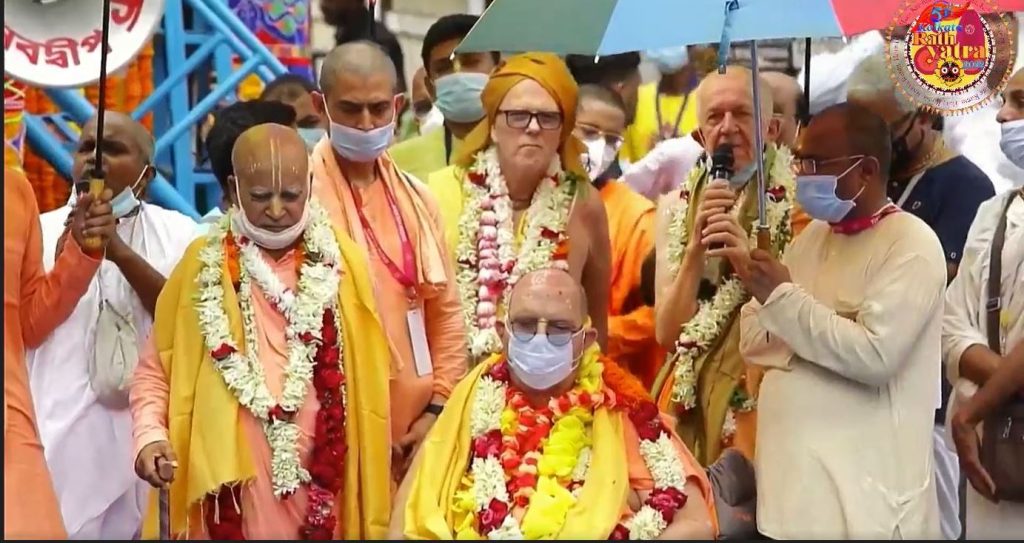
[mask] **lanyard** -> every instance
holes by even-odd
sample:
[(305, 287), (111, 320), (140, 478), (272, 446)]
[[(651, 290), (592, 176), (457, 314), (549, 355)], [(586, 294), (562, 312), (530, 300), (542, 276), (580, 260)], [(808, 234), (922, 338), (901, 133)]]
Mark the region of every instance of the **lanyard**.
[(444, 131), (445, 161), (445, 165), (450, 165), (452, 149), (452, 140), (453, 136), (451, 132), (446, 125), (443, 129)]
[(663, 138), (674, 138), (679, 137), (678, 128), (690, 97), (691, 93), (687, 92), (684, 97), (683, 103), (678, 112), (675, 121), (673, 125), (671, 134), (667, 136), (662, 132), (663, 128), (662, 115), (660, 104), (660, 102), (662, 95), (660, 91), (656, 92), (655, 103), (655, 109), (658, 127), (658, 134)]
[(832, 224), (832, 231), (838, 234), (851, 235), (859, 233), (873, 227), (885, 217), (894, 213), (902, 211), (900, 207), (890, 202), (875, 214), (869, 217), (847, 220)]
[(403, 269), (399, 269), (395, 262), (385, 253), (376, 236), (371, 225), (362, 210), (362, 201), (357, 190), (353, 188), (352, 193), (358, 215), (365, 235), (394, 279), (405, 288), (410, 299), (415, 299), (416, 275), (416, 264), (411, 241), (403, 218), (399, 210), (393, 194), (387, 184), (384, 182), (384, 190), (390, 211), (396, 224), (401, 244), (402, 251)]
[(909, 197), (927, 171), (927, 168), (910, 179), (897, 201), (896, 204), (902, 208)]

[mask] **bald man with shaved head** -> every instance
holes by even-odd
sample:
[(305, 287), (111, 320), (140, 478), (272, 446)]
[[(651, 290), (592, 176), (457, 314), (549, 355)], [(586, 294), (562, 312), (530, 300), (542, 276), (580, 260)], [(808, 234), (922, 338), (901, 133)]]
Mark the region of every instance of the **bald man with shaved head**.
[[(758, 215), (758, 185), (756, 175), (756, 123), (751, 71), (745, 67), (729, 66), (724, 73), (712, 72), (701, 81), (696, 91), (699, 126), (691, 136), (703, 146), (704, 154), (691, 169), (680, 186), (660, 199), (656, 224), (656, 335), (660, 344), (674, 353), (657, 377), (653, 388), (663, 410), (680, 413), (678, 432), (704, 466), (713, 463), (724, 449), (735, 445), (750, 459), (754, 448), (754, 408), (759, 372), (749, 374), (737, 349), (739, 337), (734, 312), (748, 297), (735, 274), (747, 267)], [(774, 143), (778, 137), (778, 121), (772, 117), (774, 101), (768, 84), (760, 85), (760, 139), (765, 145), (763, 170), (772, 198), (766, 207), (770, 237), (766, 240), (774, 254), (780, 254), (794, 234), (791, 220), (794, 189), (789, 150)], [(731, 172), (714, 176), (711, 157), (724, 150), (732, 156)]]
[[(182, 539), (379, 539), (388, 523), (390, 472), (379, 463), (366, 460), (389, 456), (387, 396), (367, 392), (388, 387), (387, 341), (376, 314), (367, 256), (344, 232), (334, 228), (326, 211), (311, 194), (311, 180), (304, 141), (294, 128), (264, 123), (244, 131), (234, 144), (229, 188), (234, 206), (206, 236), (191, 245), (166, 284), (157, 307), (153, 335), (144, 348), (130, 389), (136, 474), (155, 488), (169, 489), (171, 537)], [(156, 536), (156, 507), (146, 516), (145, 538)]]
[[(95, 277), (69, 317), (36, 348), (28, 352), (29, 375), (39, 431), (69, 537), (79, 539), (131, 539), (137, 535), (146, 503), (146, 486), (137, 479), (131, 467), (131, 428), (127, 390), (139, 349), (149, 335), (156, 301), (165, 281), (194, 236), (195, 224), (190, 217), (146, 202), (147, 187), (155, 175), (153, 136), (140, 124), (122, 112), (106, 112), (101, 157), (107, 189), (114, 195), (111, 204), (116, 224)], [(45, 268), (52, 269), (67, 245), (74, 203), (80, 197), (74, 194), (69, 205), (40, 215)], [(96, 118), (85, 124), (73, 157), (72, 173), (74, 181), (87, 181), (96, 163)]]
[(389, 340), (390, 355), (382, 356), (391, 377), (388, 387), (371, 392), (390, 399), (392, 455), (375, 459), (395, 474), (396, 484), (404, 474), (414, 453), (442, 410), (452, 389), (467, 369), (466, 337), (456, 277), (446, 245), (437, 201), (422, 182), (398, 167), (387, 152), (403, 97), (395, 92), (395, 68), (386, 54), (372, 42), (353, 42), (335, 48), (324, 60), (317, 103), (331, 123), (330, 138), (320, 141), (312, 155), (314, 190), (336, 226), (358, 243), (370, 261), (377, 309)]
[[(588, 299), (583, 285), (569, 272), (549, 267), (525, 274), (511, 290), (502, 329), (503, 350), (480, 363), (454, 391), (449, 404), (429, 436), (399, 494), (392, 520), (391, 539), (583, 539), (713, 539), (717, 532), (710, 501), (710, 486), (703, 470), (667, 424), (638, 380), (614, 361), (601, 354), (596, 331), (588, 317)], [(482, 485), (494, 465), (501, 479), (503, 465), (513, 473), (507, 492), (503, 483), (498, 493)], [(507, 442), (538, 443), (518, 450), (504, 447)], [(468, 512), (462, 504), (468, 492), (470, 503), (487, 503), (486, 509), (471, 504)]]

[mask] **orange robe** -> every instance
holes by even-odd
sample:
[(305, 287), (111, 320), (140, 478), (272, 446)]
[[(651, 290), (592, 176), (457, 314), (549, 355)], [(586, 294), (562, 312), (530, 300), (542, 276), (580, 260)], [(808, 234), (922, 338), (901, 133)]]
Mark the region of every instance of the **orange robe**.
[(42, 238), (38, 209), (30, 183), (18, 171), (5, 167), (5, 263), (4, 330), (4, 539), (64, 539), (66, 535), (58, 503), (46, 464), (36, 425), (25, 359), (25, 349), (38, 347), (55, 328), (68, 318), (87, 289), (100, 263), (84, 254), (70, 236), (50, 273), (44, 274)]
[(609, 304), (609, 321), (608, 356), (629, 368), (649, 389), (652, 385), (668, 353), (656, 342), (654, 308), (643, 304), (640, 293), (641, 269), (644, 261), (654, 248), (655, 208), (653, 203), (623, 183), (609, 180), (599, 191), (608, 216), (611, 248), (612, 270)]
[[(425, 186), (414, 180), (401, 179), (387, 154), (376, 161), (379, 180), (363, 188), (353, 187), (346, 179), (338, 166), (329, 142), (325, 138), (315, 149), (312, 156), (314, 176), (313, 193), (327, 211), (334, 225), (366, 249), (379, 314), (391, 351), (391, 376), (390, 387), (392, 440), (402, 438), (422, 414), (434, 395), (446, 398), (468, 369), (465, 328), (456, 280), (443, 235), (444, 228), (436, 201)], [(369, 242), (355, 210), (354, 190), (358, 190), (363, 212), (384, 252), (398, 267), (402, 268), (402, 250), (397, 225), (392, 215), (385, 192), (385, 183), (390, 184), (416, 255), (419, 282), (417, 303), (421, 306), (433, 373), (421, 376), (417, 374), (407, 316), (411, 306), (404, 288), (392, 275), (387, 266)], [(444, 277), (444, 281), (430, 286), (431, 277)], [(426, 216), (416, 220), (421, 211)]]

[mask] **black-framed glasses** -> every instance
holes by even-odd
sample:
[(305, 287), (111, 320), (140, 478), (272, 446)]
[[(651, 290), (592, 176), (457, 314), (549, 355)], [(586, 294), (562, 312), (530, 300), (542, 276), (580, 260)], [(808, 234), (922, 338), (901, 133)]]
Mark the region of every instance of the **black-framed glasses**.
[(843, 161), (857, 160), (865, 158), (865, 155), (851, 155), (849, 156), (839, 157), (827, 159), (801, 158), (794, 157), (792, 164), (792, 169), (794, 173), (804, 175), (816, 175), (819, 171), (821, 167), (827, 164)]
[(510, 127), (516, 129), (526, 129), (535, 120), (540, 128), (544, 130), (555, 130), (561, 128), (563, 120), (561, 112), (541, 111), (537, 112), (524, 110), (499, 110), (499, 112), (505, 116), (506, 124)]
[(528, 341), (532, 339), (539, 333), (544, 334), (550, 344), (557, 346), (563, 346), (567, 344), (583, 330), (583, 326), (578, 326), (571, 323), (559, 321), (550, 321), (543, 319), (524, 318), (510, 320), (506, 324), (510, 334), (520, 341)]

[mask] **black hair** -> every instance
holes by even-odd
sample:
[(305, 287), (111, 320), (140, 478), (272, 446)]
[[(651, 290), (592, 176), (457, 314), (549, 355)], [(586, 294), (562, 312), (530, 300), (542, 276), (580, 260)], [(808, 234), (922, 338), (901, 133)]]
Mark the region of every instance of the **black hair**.
[(296, 112), (291, 106), (275, 101), (253, 100), (237, 102), (228, 106), (215, 113), (214, 122), (205, 140), (205, 148), (210, 160), (211, 168), (222, 189), (226, 191), (228, 186), (228, 177), (234, 174), (232, 162), (232, 150), (238, 138), (246, 131), (255, 126), (270, 123), (292, 126), (296, 123)]
[(610, 86), (623, 82), (638, 72), (641, 61), (641, 56), (639, 52), (629, 52), (598, 57), (596, 63), (593, 55), (568, 55), (564, 60), (578, 85), (592, 84)]
[(297, 99), (303, 94), (307, 94), (317, 90), (315, 84), (309, 79), (297, 74), (288, 73), (279, 77), (267, 85), (263, 90), (259, 98), (261, 100), (290, 101)]
[(628, 117), (627, 107), (621, 95), (605, 85), (585, 84), (579, 86), (578, 99), (580, 109), (585, 99), (593, 99), (614, 107), (618, 109)]
[[(479, 16), (461, 13), (442, 16), (436, 20), (429, 28), (424, 36), (421, 51), (421, 57), (424, 69), (430, 75), (430, 59), (431, 53), (435, 47), (444, 42), (456, 39), (460, 40), (466, 37), (479, 19)], [(500, 53), (492, 50), (491, 54), (496, 64), (500, 61)]]

